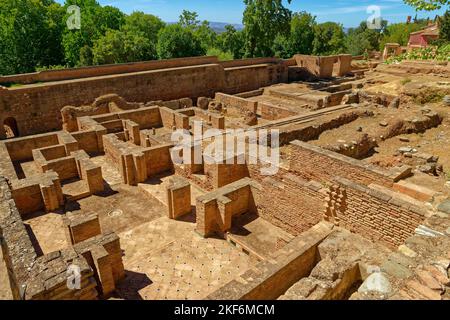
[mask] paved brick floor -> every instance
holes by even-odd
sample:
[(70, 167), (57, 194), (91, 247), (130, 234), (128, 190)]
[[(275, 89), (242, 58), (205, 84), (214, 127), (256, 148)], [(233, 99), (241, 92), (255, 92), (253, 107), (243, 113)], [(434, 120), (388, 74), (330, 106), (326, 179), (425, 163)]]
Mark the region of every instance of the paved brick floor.
[(150, 300), (173, 299), (201, 299), (247, 270), (253, 265), (254, 261), (247, 255), (238, 250), (227, 242), (221, 239), (204, 239), (195, 233), (193, 223), (170, 220), (165, 217), (161, 218), (120, 234), (122, 248), (125, 252), (124, 263), (128, 276), (120, 290), (120, 296), (125, 299), (146, 299)]

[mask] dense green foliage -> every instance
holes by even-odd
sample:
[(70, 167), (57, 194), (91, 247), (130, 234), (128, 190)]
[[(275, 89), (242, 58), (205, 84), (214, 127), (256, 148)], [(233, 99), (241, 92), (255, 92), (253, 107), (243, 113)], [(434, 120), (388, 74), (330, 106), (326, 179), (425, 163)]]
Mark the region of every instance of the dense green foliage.
[[(244, 0), (246, 7), (243, 17), (245, 40), (245, 57), (264, 56), (272, 56), (273, 52), (272, 48), (274, 39), (280, 35), (288, 35), (289, 31), (292, 12), (283, 5), (282, 0)], [(292, 0), (287, 0), (289, 4)]]
[(233, 56), (234, 59), (242, 58), (245, 52), (244, 45), (245, 41), (244, 40), (244, 33), (241, 31), (237, 31), (236, 28), (230, 25), (225, 26), (225, 31), (217, 36), (217, 45), (222, 51), (226, 52), (230, 52)]
[[(426, 25), (426, 21), (418, 21), (388, 25), (384, 20), (380, 30), (370, 30), (365, 22), (345, 32), (342, 25), (333, 22), (317, 23), (316, 17), (306, 12), (293, 12), (284, 6), (291, 0), (243, 0), (246, 6), (243, 16), (244, 30), (239, 30), (228, 24), (223, 32), (216, 32), (207, 21), (201, 21), (197, 13), (185, 10), (181, 13), (178, 23), (166, 24), (159, 17), (141, 12), (133, 12), (128, 16), (113, 6), (102, 6), (95, 0), (66, 0), (63, 6), (52, 0), (0, 0), (0, 74), (10, 74), (84, 66), (130, 62), (144, 60), (176, 58), (189, 56), (216, 55), (222, 60), (237, 59), (248, 57), (274, 56), (288, 58), (297, 53), (323, 55), (350, 53), (354, 55), (366, 54), (374, 50), (383, 50), (384, 44), (390, 42), (396, 42), (406, 46), (410, 33), (421, 29)], [(439, 45), (444, 47), (450, 38), (450, 14), (448, 10), (441, 20), (441, 39)], [(435, 6), (448, 4), (449, 0), (404, 0), (419, 9), (429, 9)], [(69, 28), (67, 22), (73, 18), (74, 12), (68, 10), (73, 4), (81, 9), (81, 28)], [(434, 53), (439, 57), (447, 50)], [(427, 52), (421, 56), (430, 56)]]
[(123, 31), (130, 33), (142, 33), (142, 36), (147, 39), (156, 46), (158, 39), (157, 35), (160, 30), (165, 26), (165, 23), (159, 18), (153, 15), (137, 11), (133, 13), (125, 18), (125, 23), (122, 28)]
[(284, 58), (292, 57), (295, 54), (299, 53), (304, 54), (310, 54), (313, 50), (313, 44), (315, 36), (315, 29), (316, 24), (315, 17), (306, 12), (293, 13), (290, 25), (290, 31), (288, 35), (284, 35), (280, 34), (276, 37), (272, 48), (276, 56)]
[(145, 38), (143, 34), (139, 33), (126, 32), (118, 30), (108, 30), (104, 36), (95, 41), (92, 52), (93, 58), (93, 64), (109, 64), (156, 59), (156, 49), (153, 43), (149, 39)]
[(361, 55), (374, 50), (378, 50), (381, 38), (386, 34), (387, 21), (383, 20), (381, 23), (381, 29), (377, 30), (369, 29), (366, 22), (362, 22), (357, 28), (353, 28), (349, 29), (348, 34), (345, 40), (345, 44), (346, 52), (355, 55)]
[(450, 4), (450, 0), (404, 0), (405, 3), (414, 7), (418, 10), (424, 10), (431, 11), (439, 9), (443, 8), (442, 7)]
[(414, 50), (403, 54), (399, 56), (392, 57), (387, 60), (386, 63), (390, 64), (399, 62), (405, 60), (430, 60), (445, 61), (450, 62), (450, 43), (437, 48), (435, 47), (430, 47)]
[(450, 42), (450, 10), (447, 10), (441, 19), (440, 34), (440, 39), (444, 41)]
[(319, 54), (326, 55), (330, 55), (342, 53), (345, 51), (344, 44), (345, 35), (343, 30), (343, 26), (339, 24), (332, 22), (328, 22), (319, 24), (314, 27), (313, 53), (317, 55)]
[(180, 24), (173, 24), (165, 27), (158, 32), (157, 54), (160, 59), (167, 59), (191, 56), (197, 56), (204, 55), (207, 51), (202, 47), (202, 43), (190, 28), (185, 28)]
[(61, 7), (51, 1), (27, 0), (2, 0), (0, 3), (0, 74), (22, 73), (35, 71), (35, 67), (60, 64), (63, 59), (63, 53), (61, 45), (61, 36), (63, 28), (62, 19), (64, 12)]
[(403, 46), (405, 46), (408, 44), (410, 33), (423, 29), (426, 25), (426, 21), (421, 20), (414, 23), (402, 23), (392, 24), (387, 27), (380, 41), (380, 49), (383, 49), (386, 43), (398, 43)]
[[(125, 21), (125, 16), (119, 9), (109, 6), (100, 6), (96, 0), (66, 0), (65, 9), (71, 5), (76, 5), (80, 7), (81, 11), (81, 30), (69, 30), (66, 26), (64, 29), (62, 39), (62, 44), (64, 48), (65, 61), (68, 66), (80, 66), (80, 52), (83, 47), (87, 46), (93, 49), (94, 45), (94, 42), (106, 34), (106, 31), (111, 30), (119, 30)], [(69, 18), (70, 14), (66, 14), (63, 23)]]

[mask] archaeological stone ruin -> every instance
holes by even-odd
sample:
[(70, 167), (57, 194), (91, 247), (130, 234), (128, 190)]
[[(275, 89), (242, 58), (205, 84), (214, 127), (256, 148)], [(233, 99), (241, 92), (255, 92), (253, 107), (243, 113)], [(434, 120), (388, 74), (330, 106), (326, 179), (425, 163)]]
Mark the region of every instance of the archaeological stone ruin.
[[(450, 300), (450, 104), (450, 65), (431, 62), (363, 63), (352, 55), (320, 56), (296, 55), (290, 59), (266, 58), (220, 61), (215, 57), (198, 57), (49, 71), (0, 77), (0, 299), (29, 300), (190, 300), (194, 299), (271, 300)], [(393, 45), (388, 50), (400, 50)]]

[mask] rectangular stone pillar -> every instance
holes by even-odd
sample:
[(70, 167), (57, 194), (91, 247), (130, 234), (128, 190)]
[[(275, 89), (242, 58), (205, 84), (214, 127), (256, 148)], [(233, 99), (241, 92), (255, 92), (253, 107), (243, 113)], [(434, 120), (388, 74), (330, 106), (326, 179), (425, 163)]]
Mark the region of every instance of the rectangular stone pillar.
[(97, 214), (93, 213), (91, 214), (76, 214), (68, 213), (64, 218), (64, 222), (66, 226), (66, 235), (68, 242), (73, 245), (84, 241), (92, 238), (96, 236), (101, 234), (101, 228), (99, 219)]
[(342, 54), (338, 56), (336, 72), (338, 73), (336, 75), (340, 77), (343, 76), (347, 75), (351, 70), (352, 55), (348, 54)]
[(179, 177), (173, 177), (169, 183), (166, 188), (167, 193), (168, 211), (168, 215), (170, 219), (177, 219), (182, 216), (191, 213), (191, 187), (189, 181), (183, 178)]
[(134, 144), (139, 146), (141, 143), (140, 128), (138, 124), (130, 120), (126, 120), (125, 122), (124, 120), (125, 131), (128, 135), (127, 140), (128, 140)]
[(97, 271), (98, 281), (98, 286), (104, 298), (105, 297), (109, 297), (115, 290), (115, 283), (112, 269), (110, 256), (103, 246), (95, 246), (91, 251), (92, 258)]
[(223, 130), (225, 129), (225, 117), (221, 116), (211, 116), (211, 124), (213, 128)]

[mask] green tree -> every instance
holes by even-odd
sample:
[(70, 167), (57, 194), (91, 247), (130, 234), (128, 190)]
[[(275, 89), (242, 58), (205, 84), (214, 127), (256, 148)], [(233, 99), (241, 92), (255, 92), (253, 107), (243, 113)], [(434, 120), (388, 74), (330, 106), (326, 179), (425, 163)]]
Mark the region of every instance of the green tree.
[(125, 22), (121, 30), (128, 32), (143, 32), (144, 37), (156, 44), (158, 37), (158, 33), (166, 24), (159, 18), (153, 15), (137, 11), (133, 13), (125, 18)]
[(431, 11), (441, 9), (442, 7), (450, 4), (450, 0), (404, 0), (405, 3), (411, 6), (412, 6), (418, 10), (422, 10)]
[(172, 24), (161, 29), (158, 35), (157, 54), (160, 59), (165, 59), (185, 57), (205, 55), (206, 51), (202, 46), (200, 40), (195, 35), (193, 31), (189, 28), (184, 28), (179, 24)]
[(369, 40), (364, 33), (358, 33), (354, 31), (349, 31), (349, 32), (345, 40), (345, 46), (347, 50), (346, 54), (347, 53), (354, 55), (361, 55), (365, 53), (367, 51), (373, 50), (373, 47)]
[(245, 41), (244, 39), (244, 35), (242, 31), (237, 31), (235, 27), (231, 25), (225, 25), (225, 32), (218, 35), (217, 40), (217, 44), (220, 49), (225, 52), (230, 52), (233, 56), (234, 59), (241, 59), (244, 55), (244, 45)]
[(317, 24), (314, 28), (313, 53), (317, 55), (330, 55), (342, 53), (345, 51), (344, 44), (345, 34), (343, 30), (343, 26), (340, 24), (332, 22), (326, 22), (321, 24)]
[[(289, 33), (292, 12), (284, 6), (282, 0), (243, 0), (246, 6), (243, 17), (245, 41), (245, 55), (249, 57), (265, 56), (269, 56), (273, 55), (273, 40), (279, 35), (283, 35), (287, 36)], [(292, 0), (288, 0), (289, 4)]]
[(79, 65), (82, 66), (90, 66), (94, 64), (93, 59), (93, 52), (92, 48), (86, 45), (80, 49), (80, 58)]
[(202, 23), (195, 28), (194, 33), (197, 38), (201, 41), (202, 46), (206, 52), (209, 48), (211, 48), (216, 47), (217, 43), (217, 33), (210, 27), (210, 23), (207, 21), (203, 21)]
[(183, 10), (182, 13), (179, 18), (179, 23), (184, 27), (193, 27), (191, 28), (198, 26), (200, 23), (199, 19), (198, 21), (198, 16), (197, 12), (190, 11), (186, 10)]
[(440, 39), (441, 39), (448, 42), (449, 40), (450, 42), (450, 12), (448, 9), (442, 17), (441, 16), (440, 27)]
[(386, 43), (397, 43), (402, 46), (406, 46), (408, 44), (410, 33), (420, 30), (427, 24), (421, 20), (417, 23), (402, 23), (392, 24), (387, 27), (382, 37), (381, 38), (379, 47), (382, 51)]
[[(80, 54), (81, 48), (88, 46), (92, 48), (94, 41), (105, 35), (106, 31), (110, 29), (115, 30), (119, 30), (125, 21), (125, 15), (118, 9), (111, 6), (101, 7), (97, 1), (93, 0), (66, 0), (65, 6), (66, 8), (72, 5), (76, 5), (80, 7), (81, 11), (81, 30), (70, 30), (66, 27), (63, 36), (63, 44), (66, 62), (70, 66), (76, 66), (80, 65)], [(66, 19), (69, 19), (69, 14), (66, 14)]]
[(98, 65), (141, 61), (145, 60), (156, 59), (156, 51), (151, 42), (140, 33), (127, 32), (116, 30), (108, 30), (105, 35), (96, 40), (92, 51), (93, 55), (93, 64)]
[(42, 53), (42, 59), (37, 66), (47, 67), (64, 64), (64, 52), (62, 44), (62, 37), (63, 31), (65, 27), (64, 18), (65, 12), (63, 7), (59, 4), (52, 1), (46, 0), (47, 5), (46, 8), (47, 8), (46, 23), (48, 27), (46, 31), (45, 43), (43, 43), (44, 49)]
[(299, 12), (293, 14), (290, 26), (290, 32), (288, 36), (282, 35), (278, 35), (275, 39), (273, 49), (277, 57), (287, 58), (291, 57), (295, 54), (311, 54), (313, 49), (314, 33), (314, 27), (316, 24), (315, 17), (306, 12)]
[(45, 66), (62, 64), (62, 52), (60, 44), (60, 40), (62, 9), (60, 5), (50, 0), (2, 0), (0, 3), (0, 74), (9, 74), (31, 72), (35, 71), (37, 66)]
[(380, 40), (382, 36), (386, 30), (387, 24), (387, 20), (382, 20), (381, 24), (381, 28), (379, 30), (369, 29), (366, 21), (361, 22), (357, 28), (350, 28), (347, 35), (345, 39), (345, 45), (347, 52), (353, 55), (361, 55), (367, 51), (378, 50), (379, 46)]
[(233, 54), (230, 52), (225, 52), (218, 48), (209, 48), (206, 54), (208, 56), (217, 56), (220, 61), (234, 60), (233, 59)]

